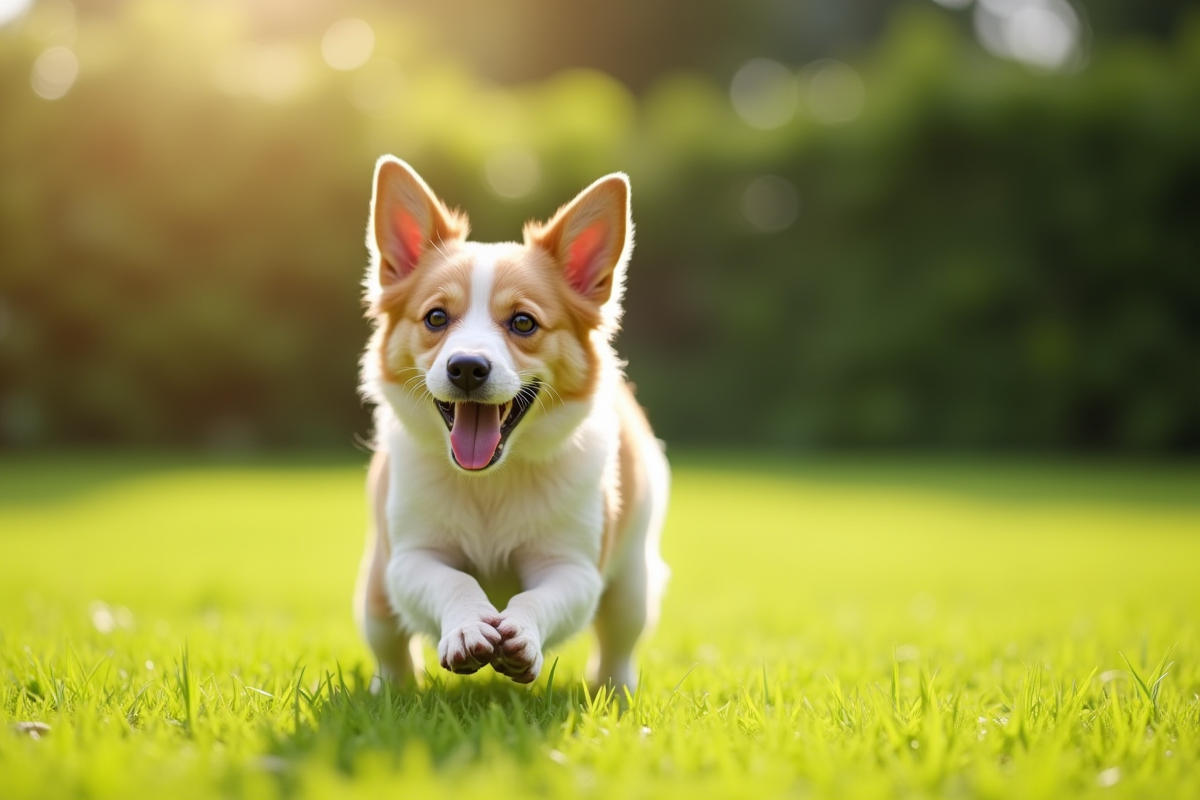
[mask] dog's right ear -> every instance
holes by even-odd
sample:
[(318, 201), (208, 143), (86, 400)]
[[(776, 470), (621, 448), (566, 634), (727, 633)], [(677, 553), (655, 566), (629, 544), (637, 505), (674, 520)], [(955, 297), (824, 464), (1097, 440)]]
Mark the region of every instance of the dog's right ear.
[(376, 164), (368, 239), (368, 244), (378, 268), (378, 282), (384, 288), (405, 278), (413, 271), (423, 254), (431, 247), (443, 242), (465, 239), (468, 231), (466, 216), (449, 209), (436, 197), (422, 178), (405, 162), (393, 156), (385, 155)]

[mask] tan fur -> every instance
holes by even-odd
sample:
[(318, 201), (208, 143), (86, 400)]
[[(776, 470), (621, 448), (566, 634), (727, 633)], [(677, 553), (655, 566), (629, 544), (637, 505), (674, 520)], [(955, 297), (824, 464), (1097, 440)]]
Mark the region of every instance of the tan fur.
[(617, 479), (606, 497), (606, 521), (599, 565), (602, 571), (606, 568), (611, 555), (623, 545), (623, 539), (628, 530), (630, 509), (638, 507), (644, 502), (647, 489), (645, 466), (640, 457), (639, 443), (653, 438), (653, 434), (643, 409), (636, 401), (632, 386), (626, 382), (622, 382), (618, 399), (618, 412), (620, 420), (620, 440)]
[(599, 378), (600, 360), (591, 333), (600, 324), (600, 316), (595, 306), (585, 301), (564, 284), (557, 265), (541, 250), (531, 250), (519, 261), (511, 259), (497, 263), (496, 283), (493, 289), (492, 308), (497, 318), (504, 319), (519, 309), (533, 314), (543, 329), (537, 338), (513, 340), (514, 356), (520, 368), (531, 369), (539, 362), (550, 365), (555, 375), (554, 385), (557, 396), (553, 402), (581, 399), (591, 395)]
[(368, 613), (381, 617), (389, 617), (393, 615), (386, 595), (384, 570), (390, 557), (390, 547), (387, 533), (386, 512), (388, 466), (386, 452), (378, 452), (373, 455), (368, 475), (372, 536), (367, 545), (367, 559), (364, 563), (365, 584), (362, 590)]
[(442, 249), (430, 251), (422, 260), (432, 262), (427, 267), (416, 269), (410, 276), (386, 289), (368, 313), (379, 321), (382, 333), (375, 348), (380, 361), (381, 374), (384, 380), (403, 383), (411, 376), (410, 368), (429, 360), (440, 344), (440, 337), (427, 329), (423, 321), (426, 313), (433, 308), (442, 307), (453, 315), (460, 315), (469, 304), (470, 260), (451, 244)]

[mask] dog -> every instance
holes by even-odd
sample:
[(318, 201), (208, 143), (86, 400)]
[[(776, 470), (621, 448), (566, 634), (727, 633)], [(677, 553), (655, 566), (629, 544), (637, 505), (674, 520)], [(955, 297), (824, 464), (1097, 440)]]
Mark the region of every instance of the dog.
[(367, 477), (373, 526), (359, 579), (357, 610), (365, 637), (378, 660), (379, 677), (403, 685), (422, 670), (418, 634), (436, 641), (441, 668), (466, 675), (487, 666), (519, 683), (532, 683), (543, 670), (544, 652), (593, 623), (600, 647), (589, 668), (593, 685), (636, 690), (633, 649), (658, 616), (668, 570), (660, 555), (660, 536), (668, 501), (670, 472), (663, 450), (633, 394), (610, 342), (619, 325), (624, 276), (632, 245), (629, 179), (619, 172), (596, 180), (546, 222), (525, 224), (522, 243), (468, 242), (468, 218), (444, 204), (406, 162), (386, 155), (376, 165), (367, 237), (370, 256), (365, 295), (374, 330), (362, 361), (363, 393), (375, 405), (376, 449)]

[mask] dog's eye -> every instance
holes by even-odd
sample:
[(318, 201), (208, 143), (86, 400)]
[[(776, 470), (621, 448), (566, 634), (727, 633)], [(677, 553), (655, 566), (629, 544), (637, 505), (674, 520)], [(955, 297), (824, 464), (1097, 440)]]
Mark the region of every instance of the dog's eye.
[(536, 321), (529, 314), (516, 314), (512, 319), (510, 323), (511, 329), (518, 333), (527, 335), (533, 332), (537, 327)]
[(428, 313), (425, 318), (425, 322), (428, 327), (432, 329), (436, 329), (444, 327), (448, 321), (448, 317), (445, 311), (439, 308), (435, 308)]

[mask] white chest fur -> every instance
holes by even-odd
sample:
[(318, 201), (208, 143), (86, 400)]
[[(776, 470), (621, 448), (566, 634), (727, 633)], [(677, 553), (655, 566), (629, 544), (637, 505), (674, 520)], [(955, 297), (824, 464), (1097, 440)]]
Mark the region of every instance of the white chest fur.
[(514, 552), (567, 550), (585, 555), (598, 564), (605, 516), (605, 496), (616, 454), (617, 439), (613, 427), (596, 412), (590, 415), (557, 454), (543, 461), (512, 458), (495, 470), (483, 475), (467, 474), (453, 467), (447, 458), (431, 454), (397, 424), (386, 437), (390, 466), (387, 512), (389, 537), (394, 548), (429, 547), (460, 561), (462, 569), (483, 577), (507, 573)]

